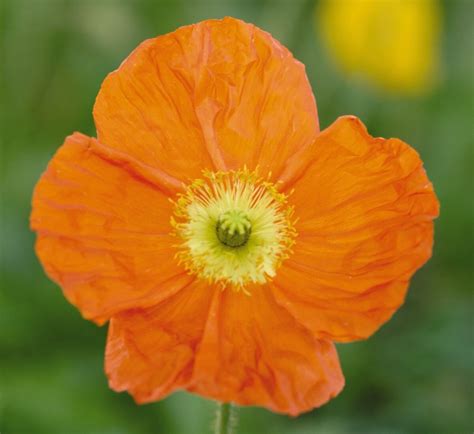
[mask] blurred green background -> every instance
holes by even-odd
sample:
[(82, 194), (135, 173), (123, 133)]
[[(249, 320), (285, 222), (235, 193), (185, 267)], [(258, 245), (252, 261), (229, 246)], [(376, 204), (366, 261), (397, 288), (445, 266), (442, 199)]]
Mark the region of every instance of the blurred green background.
[(406, 304), (387, 325), (368, 341), (338, 346), (347, 386), (339, 397), (320, 409), (294, 419), (252, 407), (240, 410), (239, 434), (322, 434), (472, 433), (473, 429), (473, 341), (472, 337), (473, 231), (473, 105), (474, 97), (473, 0), (442, 2), (440, 46), (440, 71), (437, 84), (425, 93), (409, 96), (385, 91), (358, 77), (346, 77), (336, 66), (317, 34), (314, 16), (314, 0), (237, 1), (223, 0), (192, 1), (152, 0), (4, 0), (0, 3), (1, 83), (1, 250), (0, 337), (0, 433), (95, 434), (189, 434), (210, 432), (215, 404), (181, 392), (153, 405), (137, 406), (127, 394), (117, 394), (108, 389), (103, 370), (103, 355), (106, 330), (83, 320), (75, 309), (65, 301), (59, 289), (45, 277), (33, 251), (34, 236), (27, 227), (33, 186), (65, 136), (76, 130), (95, 136), (91, 112), (97, 91), (106, 74), (116, 68), (134, 47), (145, 39), (203, 19), (231, 15), (253, 23), (271, 32), (305, 64), (317, 99), (322, 129), (342, 114), (353, 114), (361, 117), (373, 135), (400, 137), (419, 150), (441, 202), (441, 217), (437, 220), (434, 257), (414, 278)]

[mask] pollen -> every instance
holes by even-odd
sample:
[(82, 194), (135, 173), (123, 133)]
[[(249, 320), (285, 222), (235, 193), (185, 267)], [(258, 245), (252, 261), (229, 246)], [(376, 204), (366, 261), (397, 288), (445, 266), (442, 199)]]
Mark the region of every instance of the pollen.
[(293, 219), (293, 208), (288, 205), (286, 195), (278, 191), (277, 186), (269, 181), (259, 177), (256, 172), (243, 169), (238, 171), (220, 172), (203, 171), (203, 177), (190, 183), (175, 202), (175, 210), (170, 222), (174, 228), (174, 235), (179, 239), (177, 259), (191, 273), (205, 280), (248, 293), (248, 284), (262, 284), (274, 277), (283, 260), (289, 256), (296, 237)]

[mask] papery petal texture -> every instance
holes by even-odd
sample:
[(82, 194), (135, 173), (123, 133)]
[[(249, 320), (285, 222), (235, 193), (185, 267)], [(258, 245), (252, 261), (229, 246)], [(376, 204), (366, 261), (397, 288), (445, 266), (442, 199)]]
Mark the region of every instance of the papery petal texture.
[(438, 215), (439, 204), (416, 151), (400, 140), (376, 138), (370, 136), (361, 122), (356, 117), (342, 117), (321, 133), (311, 147), (288, 163), (290, 172), (299, 172), (299, 178), (285, 184), (286, 189), (294, 188), (290, 200), (299, 219), (296, 226), (298, 234), (293, 254), (283, 265), (272, 285), (277, 300), (317, 336), (344, 342), (368, 337), (393, 315), (396, 309), (403, 303), (410, 277), (431, 257), (433, 238), (433, 219)]
[(111, 320), (106, 352), (106, 370), (111, 388), (117, 391), (127, 390), (140, 403), (155, 401), (176, 390), (183, 389), (224, 402), (233, 402), (244, 405), (260, 405), (274, 411), (295, 415), (321, 405), (339, 393), (345, 383), (334, 345), (329, 341), (316, 339), (275, 302), (269, 288), (259, 288), (253, 296), (211, 288), (204, 284), (194, 284), (152, 308), (131, 310), (118, 315)]
[(166, 184), (177, 187), (179, 182), (199, 177), (203, 168), (218, 170), (238, 169), (245, 165), (252, 170), (258, 165), (262, 171), (278, 174), (287, 158), (295, 151), (310, 144), (319, 131), (315, 101), (302, 64), (294, 59), (290, 52), (267, 33), (251, 25), (235, 19), (228, 18), (221, 20), (208, 20), (144, 42), (125, 60), (118, 70), (110, 74), (103, 83), (94, 108), (94, 114), (99, 140), (160, 171)]
[(165, 192), (160, 189), (153, 172), (143, 165), (134, 165), (120, 154), (93, 139), (78, 133), (68, 137), (53, 158), (36, 186), (32, 202), (31, 226), (37, 233), (36, 252), (49, 276), (60, 285), (69, 301), (78, 307), (86, 318), (102, 323), (115, 313), (128, 308), (153, 305), (194, 280), (175, 262), (169, 217), (172, 207)]
[(202, 283), (192, 283), (176, 294), (150, 308), (125, 311), (112, 318), (110, 324), (105, 357), (105, 368), (111, 388), (117, 391), (127, 390), (138, 403), (155, 401), (175, 390), (189, 385), (192, 376), (196, 352), (202, 338), (213, 295), (217, 289)]
[(288, 312), (277, 304), (269, 287), (261, 286), (255, 288), (251, 296), (230, 291), (221, 292), (214, 299), (202, 340), (197, 353), (192, 382), (188, 389), (199, 394), (224, 402), (234, 402), (244, 405), (257, 405), (265, 407), (273, 411), (295, 415), (322, 405), (339, 393), (343, 387), (344, 381), (334, 344), (326, 340), (318, 340), (306, 329), (296, 322)]

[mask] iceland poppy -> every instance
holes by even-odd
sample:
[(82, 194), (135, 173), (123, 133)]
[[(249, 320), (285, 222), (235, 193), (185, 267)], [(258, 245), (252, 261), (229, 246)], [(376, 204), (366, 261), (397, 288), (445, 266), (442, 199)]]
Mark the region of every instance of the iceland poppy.
[(412, 0), (408, 1), (392, 0), (346, 0), (342, 1), (332, 0), (323, 0), (317, 5), (315, 18), (318, 30), (322, 40), (339, 66), (348, 74), (357, 74), (363, 76), (378, 86), (395, 93), (418, 93), (428, 90), (434, 83), (438, 72), (441, 18), (441, 8), (438, 0)]
[(224, 402), (263, 406), (272, 410), (295, 415), (321, 405), (339, 393), (344, 383), (334, 343), (365, 339), (377, 330), (402, 305), (411, 276), (431, 255), (434, 219), (439, 205), (417, 152), (399, 139), (372, 138), (357, 117), (345, 116), (320, 133), (315, 102), (303, 65), (267, 33), (239, 20), (229, 18), (201, 22), (144, 42), (103, 83), (94, 106), (97, 140), (76, 132), (66, 138), (39, 181), (34, 192), (31, 226), (37, 233), (36, 251), (49, 277), (60, 285), (67, 299), (79, 309), (84, 317), (100, 324), (110, 321), (104, 366), (112, 389), (129, 392), (140, 403), (158, 400), (175, 390), (183, 389)]

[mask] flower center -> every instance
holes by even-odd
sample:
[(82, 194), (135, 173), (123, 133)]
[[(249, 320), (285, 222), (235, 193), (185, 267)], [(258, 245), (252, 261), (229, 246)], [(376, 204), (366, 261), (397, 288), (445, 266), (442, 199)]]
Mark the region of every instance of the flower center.
[(275, 185), (258, 177), (255, 173), (244, 169), (239, 171), (219, 172), (204, 172), (203, 177), (192, 182), (178, 198), (171, 221), (174, 228), (174, 235), (179, 238), (177, 258), (189, 272), (209, 281), (247, 292), (246, 286), (250, 284), (263, 284), (273, 277), (281, 263), (290, 253), (296, 234), (292, 221), (293, 208), (287, 205), (287, 196), (278, 191)]
[(237, 248), (245, 245), (250, 237), (251, 231), (251, 223), (246, 213), (240, 210), (233, 209), (225, 212), (218, 217), (216, 228), (216, 233), (218, 238), (221, 243), (229, 247)]

